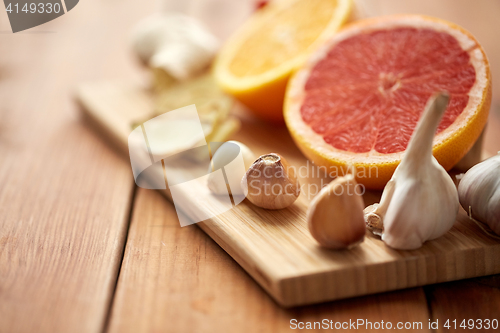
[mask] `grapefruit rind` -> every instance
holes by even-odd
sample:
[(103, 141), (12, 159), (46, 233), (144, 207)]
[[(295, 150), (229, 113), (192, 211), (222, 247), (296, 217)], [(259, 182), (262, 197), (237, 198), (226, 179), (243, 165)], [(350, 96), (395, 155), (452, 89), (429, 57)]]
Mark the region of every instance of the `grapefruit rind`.
[(317, 62), (323, 59), (324, 55), (338, 43), (343, 40), (355, 35), (376, 30), (406, 27), (428, 28), (452, 35), (459, 43), (461, 47), (469, 53), (471, 62), (476, 72), (476, 80), (469, 92), (469, 101), (464, 110), (450, 126), (435, 136), (433, 154), (441, 165), (447, 170), (451, 169), (471, 148), (481, 133), (487, 121), (491, 100), (491, 77), (488, 59), (481, 46), (471, 34), (462, 28), (452, 23), (436, 18), (417, 15), (397, 15), (363, 20), (350, 24), (340, 31), (322, 47), (313, 54), (304, 66), (290, 79), (286, 93), (284, 107), (284, 119), (295, 142), (304, 155), (317, 165), (331, 168), (340, 175), (346, 172), (348, 168), (354, 168), (354, 173), (358, 182), (372, 189), (382, 189), (390, 179), (394, 171), (401, 160), (403, 152), (388, 154), (382, 154), (373, 150), (367, 153), (353, 153), (337, 149), (325, 142), (322, 136), (314, 132), (302, 119), (300, 110), (304, 96), (304, 88), (310, 72)]

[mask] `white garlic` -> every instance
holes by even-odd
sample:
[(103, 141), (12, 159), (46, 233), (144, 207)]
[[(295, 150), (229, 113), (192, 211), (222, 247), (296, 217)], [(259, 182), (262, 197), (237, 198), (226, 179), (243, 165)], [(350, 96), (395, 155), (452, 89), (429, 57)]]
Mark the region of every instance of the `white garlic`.
[[(222, 168), (224, 168), (227, 181), (232, 195), (243, 195), (244, 193), (241, 187), (241, 181), (246, 171), (252, 164), (256, 158), (255, 154), (247, 146), (240, 142), (236, 141), (229, 141), (222, 144), (216, 151), (213, 156), (208, 172), (210, 173), (207, 184), (210, 190), (215, 194), (227, 194), (228, 190), (225, 182), (221, 182), (219, 177), (213, 172)], [(244, 163), (244, 165), (240, 165), (238, 160), (236, 158), (240, 152)]]
[(476, 165), (467, 171), (461, 180), (458, 189), (461, 206), (476, 219), (487, 224), (496, 234), (500, 235), (500, 152), (495, 156), (490, 158)]
[(153, 68), (158, 68), (163, 70), (176, 79), (181, 80), (187, 79), (194, 76), (204, 69), (210, 64), (218, 49), (219, 43), (216, 37), (214, 36), (194, 18), (179, 13), (169, 12), (171, 13), (158, 14), (150, 16), (139, 22), (134, 31), (132, 37), (132, 45), (134, 50), (143, 62)]
[(455, 222), (459, 206), (458, 193), (453, 181), (447, 172), (437, 161), (432, 154), (433, 138), (449, 100), (448, 94), (442, 93), (436, 96), (431, 97), (421, 118), (411, 138), (403, 159), (384, 189), (380, 203), (365, 208), (365, 221), (368, 228), (378, 229), (383, 241), (389, 246), (396, 249), (418, 249), (425, 241), (437, 238), (449, 231)]

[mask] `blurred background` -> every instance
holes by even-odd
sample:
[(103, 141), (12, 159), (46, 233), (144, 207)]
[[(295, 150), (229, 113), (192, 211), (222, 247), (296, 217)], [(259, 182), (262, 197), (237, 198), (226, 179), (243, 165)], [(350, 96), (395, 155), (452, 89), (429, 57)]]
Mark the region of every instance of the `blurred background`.
[[(2, 33), (3, 59), (14, 58), (21, 63), (28, 59), (32, 62), (37, 58), (32, 54), (15, 54), (8, 49), (24, 43), (35, 43), (41, 47), (50, 47), (50, 43), (57, 44), (60, 53), (65, 54), (68, 62), (59, 65), (65, 66), (81, 60), (80, 56), (85, 56), (84, 63), (92, 64), (94, 68), (108, 67), (107, 71), (116, 71), (119, 66), (126, 65), (127, 69), (119, 69), (123, 74), (103, 75), (99, 78), (125, 77), (132, 81), (145, 80), (130, 50), (130, 33), (139, 20), (151, 14), (163, 11), (177, 11), (199, 19), (215, 35), (223, 41), (259, 6), (266, 2), (265, 0), (197, 0), (175, 1), (164, 0), (144, 1), (140, 3), (109, 1), (97, 4), (93, 1), (85, 0), (78, 3), (78, 10), (69, 12), (58, 19), (40, 26), (15, 34), (11, 33), (9, 22), (5, 11), (0, 12), (0, 28)], [(473, 33), (484, 48), (489, 58), (494, 79), (500, 75), (500, 53), (498, 19), (500, 12), (500, 5), (499, 1), (483, 0), (471, 1), (461, 0), (355, 0), (358, 17), (366, 17), (402, 13), (415, 13), (434, 16), (456, 23)], [(500, 93), (500, 85), (493, 84), (494, 96), (497, 106)], [(95, 45), (89, 49), (80, 48), (83, 42)], [(92, 77), (86, 69), (82, 74), (82, 80)], [(102, 31), (104, 25), (106, 33)]]

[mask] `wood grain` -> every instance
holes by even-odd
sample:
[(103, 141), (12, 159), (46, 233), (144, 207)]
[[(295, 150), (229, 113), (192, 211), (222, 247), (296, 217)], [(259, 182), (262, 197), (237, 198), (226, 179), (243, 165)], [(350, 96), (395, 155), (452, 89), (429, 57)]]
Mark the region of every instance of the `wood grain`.
[[(204, 214), (216, 216), (197, 224), (225, 250), (282, 306), (296, 306), (436, 283), (492, 274), (500, 272), (500, 262), (496, 259), (500, 254), (500, 243), (484, 235), (464, 214), (460, 214), (453, 229), (441, 238), (428, 242), (421, 249), (410, 251), (396, 251), (385, 246), (381, 240), (369, 233), (361, 245), (349, 251), (331, 251), (320, 248), (308, 231), (305, 219), (305, 212), (312, 193), (308, 191), (311, 180), (320, 181), (321, 177), (300, 178), (303, 191), (296, 203), (287, 209), (271, 211), (258, 208), (246, 201), (221, 214), (217, 210), (221, 203), (218, 197), (211, 195), (204, 181), (200, 178), (181, 191), (175, 203), (190, 219), (199, 221), (198, 217)], [(120, 133), (117, 129), (132, 123), (135, 118), (134, 112), (144, 114), (147, 110), (140, 109), (146, 102), (137, 102), (150, 98), (137, 90), (134, 94), (129, 88), (98, 83), (85, 85), (80, 88), (78, 96), (87, 113), (111, 133)], [(269, 129), (243, 119), (242, 129), (235, 138), (245, 143), (257, 154), (276, 152), (282, 154), (297, 170), (308, 163), (295, 147), (287, 133)], [(184, 173), (198, 171), (196, 162), (175, 170)], [(127, 136), (116, 136), (116, 141), (127, 146)], [(365, 200), (377, 200), (377, 194), (367, 193)], [(108, 115), (113, 115), (113, 121), (107, 123)], [(150, 163), (146, 153), (143, 163)]]
[(292, 318), (302, 322), (320, 322), (324, 319), (335, 322), (346, 322), (350, 320), (362, 319), (373, 322), (382, 320), (394, 322), (417, 321), (426, 325), (429, 317), (425, 296), (421, 288), (364, 297), (313, 306), (301, 307), (288, 310), (280, 307), (213, 241), (194, 225), (181, 228), (174, 207), (165, 201), (159, 193), (150, 190), (138, 189), (126, 248), (110, 322), (109, 332), (176, 332), (289, 332)]
[[(486, 319), (491, 320), (495, 319), (500, 320), (499, 316), (500, 312), (500, 289), (499, 276), (493, 277), (481, 278), (436, 285), (425, 287), (426, 295), (432, 310), (431, 315), (433, 321), (439, 320), (439, 328), (436, 332), (445, 332), (464, 331), (464, 328), (459, 326), (465, 321), (465, 326), (471, 325), (471, 331), (479, 331), (481, 327), (479, 326), (481, 323), (484, 330), (486, 328), (484, 324)], [(450, 329), (443, 327), (449, 319)], [(456, 320), (456, 330), (455, 325), (452, 320)]]
[[(128, 164), (79, 120), (79, 113), (72, 99), (74, 86), (83, 80), (96, 79), (102, 75), (122, 79), (128, 77), (140, 82), (142, 76), (136, 67), (130, 66), (128, 55), (123, 52), (129, 37), (123, 34), (138, 19), (147, 13), (147, 6), (127, 0), (117, 6), (104, 2), (81, 1), (70, 13), (44, 25), (12, 35), (5, 10), (0, 10), (0, 195), (0, 332), (12, 333), (21, 332), (100, 332), (104, 325), (115, 285), (123, 251), (134, 184)], [(108, 17), (121, 17), (109, 25)]]

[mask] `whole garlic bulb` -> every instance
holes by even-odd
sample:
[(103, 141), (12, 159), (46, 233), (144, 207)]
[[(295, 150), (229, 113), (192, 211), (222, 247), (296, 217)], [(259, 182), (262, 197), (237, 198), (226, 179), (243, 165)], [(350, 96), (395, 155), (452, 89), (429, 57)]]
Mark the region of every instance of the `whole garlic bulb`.
[(476, 165), (467, 171), (459, 183), (458, 190), (460, 202), (462, 206), (466, 211), (471, 213), (474, 218), (485, 223), (498, 235), (500, 235), (500, 152), (495, 156), (490, 158)]
[(142, 61), (146, 64), (153, 68), (160, 68), (176, 79), (181, 80), (187, 79), (198, 73), (209, 65), (218, 50), (219, 44), (217, 38), (210, 33), (206, 28), (195, 19), (180, 13), (170, 12), (171, 13), (156, 14), (146, 18), (137, 24), (132, 36), (132, 47)]
[[(229, 141), (222, 144), (216, 151), (213, 156), (208, 172), (210, 173), (207, 184), (212, 193), (223, 195), (229, 193), (225, 181), (224, 183), (220, 182), (218, 177), (217, 177), (211, 172), (224, 168), (227, 181), (232, 195), (243, 195), (244, 193), (241, 187), (241, 181), (246, 171), (256, 159), (255, 154), (247, 146), (240, 142), (236, 141)], [(238, 164), (231, 165), (231, 162), (237, 157), (240, 152), (243, 159), (244, 166), (236, 165)], [(237, 151), (239, 147), (239, 152)]]
[(383, 241), (389, 246), (396, 249), (418, 249), (425, 241), (437, 238), (449, 231), (455, 222), (459, 207), (458, 194), (454, 182), (446, 171), (432, 155), (433, 138), (449, 100), (448, 94), (442, 93), (436, 96), (431, 97), (421, 118), (410, 140), (408, 147), (400, 164), (395, 171), (393, 176), (384, 189), (380, 203), (365, 208), (365, 220), (368, 228), (378, 229)]
[(364, 203), (361, 195), (356, 192), (356, 182), (351, 174), (337, 178), (324, 187), (320, 192), (311, 202), (307, 212), (307, 216), (308, 226), (312, 236), (324, 247), (332, 249), (343, 249), (352, 247), (363, 241), (365, 233), (365, 224), (363, 216)]

